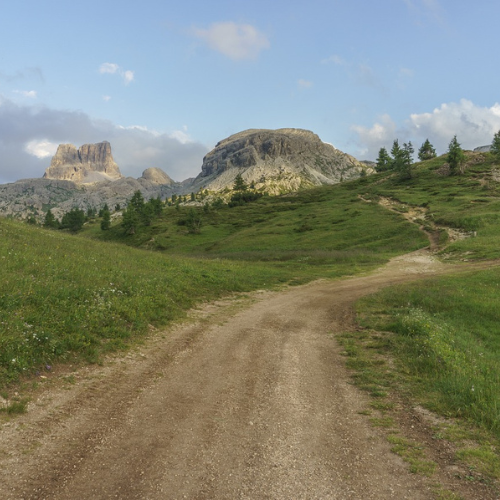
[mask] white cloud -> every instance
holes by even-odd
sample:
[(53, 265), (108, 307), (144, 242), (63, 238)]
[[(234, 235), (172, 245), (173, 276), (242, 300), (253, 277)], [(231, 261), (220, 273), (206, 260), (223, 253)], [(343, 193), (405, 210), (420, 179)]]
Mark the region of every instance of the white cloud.
[(311, 81), (306, 80), (302, 79), (300, 79), (299, 78), (298, 83), (299, 88), (303, 89), (310, 88), (313, 86), (313, 82)]
[(357, 134), (360, 148), (358, 155), (363, 158), (373, 159), (378, 156), (378, 152), (381, 147), (388, 147), (397, 136), (396, 125), (389, 115), (387, 114), (380, 117), (380, 122), (376, 122), (371, 128), (355, 125), (350, 128)]
[(126, 85), (134, 80), (134, 71), (128, 70), (123, 70), (118, 64), (114, 63), (102, 63), (98, 71), (102, 74), (117, 74), (122, 77), (123, 80)]
[(134, 72), (130, 70), (128, 70), (123, 72), (122, 76), (126, 84), (127, 84), (134, 80)]
[(447, 149), (449, 143), (455, 134), (464, 148), (470, 149), (491, 143), (493, 136), (500, 128), (500, 104), (496, 103), (489, 108), (477, 106), (470, 100), (463, 99), (458, 103), (446, 103), (435, 109), (430, 113), (412, 114), (408, 122), (408, 126), (411, 133), (425, 138), (428, 136), (430, 141), (442, 149)]
[(55, 154), (57, 150), (58, 144), (56, 143), (45, 140), (35, 140), (30, 141), (26, 144), (25, 149), (26, 152), (38, 158), (44, 158), (51, 157)]
[(18, 90), (14, 90), (13, 92), (21, 95), (28, 98), (35, 99), (37, 96), (37, 91), (32, 90), (30, 91)]
[(184, 125), (181, 130), (177, 130), (171, 133), (170, 135), (171, 137), (176, 139), (177, 140), (182, 144), (186, 144), (194, 141), (193, 140), (189, 135), (188, 133), (188, 129), (186, 125)]
[(106, 102), (107, 102), (111, 100), (111, 96), (107, 95), (103, 95), (105, 96), (102, 96), (102, 99)]
[(495, 133), (500, 130), (500, 104), (496, 103), (490, 107), (481, 107), (466, 99), (462, 99), (457, 103), (445, 103), (431, 112), (417, 114), (413, 114), (398, 127), (389, 115), (385, 115), (370, 128), (355, 125), (351, 128), (358, 136), (359, 156), (370, 159), (376, 158), (381, 147), (390, 148), (394, 139), (398, 139), (402, 142), (412, 141), (416, 150), (427, 138), (433, 144), (439, 154), (445, 153), (452, 138), (456, 135), (459, 142), (464, 149), (473, 149), (479, 146), (490, 144)]
[(211, 25), (208, 29), (194, 28), (192, 30), (193, 35), (202, 40), (212, 49), (219, 52), (233, 60), (256, 59), (261, 51), (270, 47), (269, 41), (267, 37), (253, 26), (248, 24), (237, 24), (233, 22), (219, 22)]
[(110, 74), (114, 74), (118, 72), (119, 68), (118, 64), (112, 63), (102, 63), (98, 71), (102, 74), (108, 73)]

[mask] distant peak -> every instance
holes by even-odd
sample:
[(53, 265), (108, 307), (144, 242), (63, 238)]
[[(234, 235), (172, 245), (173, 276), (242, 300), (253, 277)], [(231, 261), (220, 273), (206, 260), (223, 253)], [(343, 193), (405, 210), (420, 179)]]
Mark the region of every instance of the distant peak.
[(54, 157), (52, 158), (50, 166), (45, 171), (44, 178), (48, 179), (63, 180), (70, 180), (77, 183), (91, 183), (108, 180), (115, 180), (122, 177), (118, 166), (115, 162), (112, 155), (110, 142), (104, 141), (94, 144), (85, 144), (78, 148), (71, 144), (60, 144)]

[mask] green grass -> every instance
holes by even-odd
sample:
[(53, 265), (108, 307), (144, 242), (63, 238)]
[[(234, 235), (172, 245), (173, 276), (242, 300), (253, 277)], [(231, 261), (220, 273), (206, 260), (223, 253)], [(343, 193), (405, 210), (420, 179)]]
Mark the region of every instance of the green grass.
[(408, 224), (399, 216), (377, 205), (363, 203), (347, 184), (338, 186), (318, 188), (282, 197), (264, 197), (257, 201), (241, 207), (213, 209), (207, 213), (200, 209), (203, 222), (200, 234), (189, 234), (186, 227), (178, 224), (186, 217), (189, 207), (182, 207), (178, 210), (170, 207), (149, 227), (143, 227), (134, 236), (125, 236), (119, 224), (115, 224), (109, 232), (101, 232), (96, 223), (85, 234), (98, 239), (126, 243), (133, 246), (175, 254), (189, 255), (201, 258), (226, 258), (234, 260), (279, 262), (305, 266), (312, 269), (319, 265), (343, 264), (354, 266), (370, 266), (379, 265), (398, 253), (414, 250), (427, 244), (425, 237), (414, 227)]
[(426, 208), (427, 213), (427, 224), (434, 224), (457, 229), (475, 234), (475, 237), (453, 243), (446, 248), (445, 253), (448, 258), (487, 259), (500, 258), (500, 248), (497, 243), (500, 236), (500, 183), (495, 178), (492, 172), (500, 167), (490, 155), (482, 153), (468, 153), (468, 161), (464, 175), (442, 176), (442, 167), (446, 160), (444, 156), (418, 164), (415, 168), (413, 179), (401, 181), (396, 174), (386, 173), (366, 178), (365, 183), (364, 196), (375, 201), (382, 196), (391, 198), (409, 206)]
[[(249, 267), (243, 263), (225, 260), (202, 261), (140, 250), (117, 244), (106, 244), (53, 231), (43, 230), (9, 220), (0, 220), (0, 386), (17, 379), (21, 374), (29, 374), (57, 361), (80, 359), (96, 362), (102, 353), (122, 348), (148, 332), (149, 325), (163, 326), (180, 317), (195, 303), (233, 292), (241, 292), (264, 287), (271, 287), (287, 281), (291, 275), (278, 267), (257, 263)], [(300, 278), (300, 270), (295, 275)]]
[(500, 269), (494, 266), (490, 270), (455, 276), (437, 278), (387, 289), (373, 296), (361, 300), (358, 306), (360, 316), (366, 326), (390, 331), (395, 333), (391, 343), (392, 350), (399, 360), (402, 368), (413, 380), (421, 395), (426, 395), (427, 404), (444, 415), (465, 418), (493, 432), (500, 439)]

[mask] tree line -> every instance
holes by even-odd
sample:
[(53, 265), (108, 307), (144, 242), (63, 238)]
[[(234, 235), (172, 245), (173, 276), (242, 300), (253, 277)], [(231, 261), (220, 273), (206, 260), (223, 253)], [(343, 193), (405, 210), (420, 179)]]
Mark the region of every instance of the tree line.
[[(399, 173), (400, 177), (404, 179), (412, 177), (412, 170), (414, 149), (411, 141), (400, 146), (397, 138), (393, 143), (390, 154), (385, 147), (380, 148), (376, 163), (376, 168), (377, 172), (392, 171)], [(449, 166), (451, 174), (456, 174), (463, 173), (463, 167), (466, 158), (463, 150), (455, 135), (449, 144), (447, 154), (447, 162)], [(437, 156), (435, 149), (427, 138), (418, 150), (418, 159), (421, 161), (429, 160)], [(490, 152), (496, 159), (500, 160), (500, 130), (494, 136)]]
[[(126, 235), (134, 235), (141, 227), (150, 226), (155, 218), (160, 216), (165, 206), (172, 206), (179, 211), (181, 203), (204, 201), (209, 195), (208, 190), (200, 190), (197, 194), (193, 193), (189, 196), (172, 194), (171, 198), (163, 202), (160, 197), (145, 200), (141, 191), (137, 189), (123, 210), (116, 204), (115, 211), (122, 211), (122, 220), (121, 225)], [(248, 185), (239, 173), (235, 179), (232, 189), (232, 195), (226, 204), (220, 196), (212, 199), (211, 203), (205, 202), (201, 208), (190, 207), (186, 217), (179, 218), (178, 224), (187, 227), (189, 233), (199, 233), (202, 225), (202, 212), (208, 213), (212, 209), (219, 209), (224, 206), (233, 207), (242, 205), (254, 201), (263, 196), (263, 193), (256, 192), (254, 182)], [(59, 222), (50, 209), (46, 212), (43, 224), (44, 228), (67, 230), (75, 233), (82, 229), (84, 224), (97, 216), (101, 219), (100, 226), (103, 231), (111, 228), (111, 211), (106, 203), (102, 209), (88, 208), (87, 212), (76, 207), (63, 215)], [(231, 193), (230, 189), (226, 188), (225, 193)]]
[[(50, 209), (46, 212), (42, 226), (46, 228), (53, 229), (68, 230), (72, 232), (78, 232), (87, 221), (97, 216), (101, 218), (101, 229), (105, 230), (110, 228), (111, 222), (111, 212), (107, 204), (98, 211), (94, 208), (88, 208), (87, 211), (75, 207), (68, 212), (64, 213), (60, 221), (57, 219)], [(121, 209), (120, 205), (116, 205), (115, 210), (119, 210)]]

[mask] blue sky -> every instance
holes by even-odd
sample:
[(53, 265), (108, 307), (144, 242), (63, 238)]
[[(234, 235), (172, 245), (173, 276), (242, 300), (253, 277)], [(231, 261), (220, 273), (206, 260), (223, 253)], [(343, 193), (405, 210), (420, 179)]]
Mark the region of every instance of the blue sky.
[(164, 1), (153, 0), (133, 1), (4, 0), (0, 13), (0, 183), (42, 176), (59, 143), (81, 144), (108, 140), (123, 174), (138, 177), (147, 167), (160, 167), (177, 181), (198, 175), (204, 155), (221, 139), (245, 129), (294, 127), (312, 130), (323, 140), (360, 159), (375, 159), (381, 146), (390, 147), (394, 139), (413, 142), (416, 150), (427, 137), (440, 153), (444, 153), (455, 133), (465, 149), (490, 143), (494, 133), (500, 129), (500, 69), (498, 53), (498, 27), (500, 11), (499, 0), (341, 0)]

